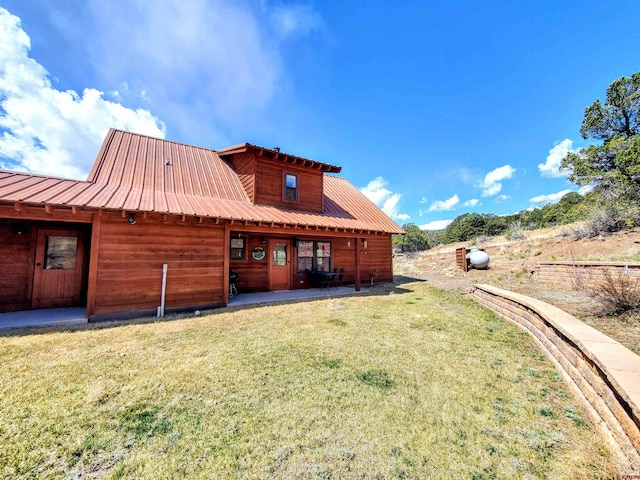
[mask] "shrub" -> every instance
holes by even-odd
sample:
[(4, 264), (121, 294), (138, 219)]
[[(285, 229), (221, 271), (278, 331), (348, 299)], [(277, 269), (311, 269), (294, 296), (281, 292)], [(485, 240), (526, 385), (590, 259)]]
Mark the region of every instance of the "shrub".
[(588, 283), (585, 287), (588, 291), (603, 307), (603, 314), (608, 315), (618, 314), (633, 310), (640, 309), (640, 279), (631, 277), (623, 272), (615, 276), (608, 269), (605, 270), (601, 280)]
[(505, 233), (507, 240), (522, 240), (526, 238), (523, 230), (522, 221), (518, 220), (511, 223), (507, 229)]

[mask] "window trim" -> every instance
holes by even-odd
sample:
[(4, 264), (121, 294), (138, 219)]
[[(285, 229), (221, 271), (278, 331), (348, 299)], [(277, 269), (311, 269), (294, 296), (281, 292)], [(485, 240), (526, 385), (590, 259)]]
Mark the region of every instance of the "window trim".
[[(282, 196), (283, 202), (290, 203), (299, 203), (300, 193), (299, 174), (288, 171), (283, 171), (283, 180), (282, 186), (283, 184)], [(296, 186), (295, 188), (287, 187), (287, 177), (289, 176), (294, 177)], [(295, 200), (287, 199), (287, 190), (291, 188), (295, 191)]]

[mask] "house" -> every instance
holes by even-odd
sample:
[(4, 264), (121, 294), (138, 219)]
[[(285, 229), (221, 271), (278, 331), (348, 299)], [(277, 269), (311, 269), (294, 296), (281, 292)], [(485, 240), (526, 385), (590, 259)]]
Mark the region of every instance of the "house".
[(340, 173), (340, 167), (246, 143), (216, 151), (113, 129), (107, 135), (86, 182), (11, 171), (0, 171), (0, 298), (0, 312), (67, 306), (85, 306), (90, 320), (153, 314), (161, 304), (168, 309), (204, 309), (229, 303), (229, 273), (232, 268), (239, 275), (238, 292), (253, 292), (313, 287), (310, 272), (344, 270), (343, 282), (354, 284), (358, 290), (362, 283), (392, 281), (392, 234), (404, 233), (396, 224), (346, 180), (332, 174)]

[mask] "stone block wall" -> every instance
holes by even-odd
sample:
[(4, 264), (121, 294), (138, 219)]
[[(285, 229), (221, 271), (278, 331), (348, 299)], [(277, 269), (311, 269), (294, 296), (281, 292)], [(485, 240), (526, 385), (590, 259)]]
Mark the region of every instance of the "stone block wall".
[(640, 282), (640, 263), (608, 262), (573, 262), (563, 261), (561, 262), (553, 262), (541, 263), (536, 270), (537, 272), (537, 279), (542, 282), (567, 286), (571, 288), (579, 288), (599, 285), (604, 280), (607, 273), (615, 279), (619, 277), (627, 277), (635, 281)]
[(640, 472), (640, 357), (617, 342), (556, 307), (535, 299), (487, 285), (476, 285), (473, 294), (476, 301), (492, 310), (507, 320), (525, 328), (537, 341), (563, 374), (598, 427), (609, 436), (620, 469), (629, 472)]

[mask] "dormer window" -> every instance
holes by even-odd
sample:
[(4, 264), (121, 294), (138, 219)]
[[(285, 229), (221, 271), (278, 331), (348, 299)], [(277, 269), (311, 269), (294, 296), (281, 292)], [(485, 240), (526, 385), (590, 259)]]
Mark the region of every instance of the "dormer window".
[(288, 173), (284, 173), (284, 201), (291, 202), (298, 202), (298, 176), (294, 174)]

